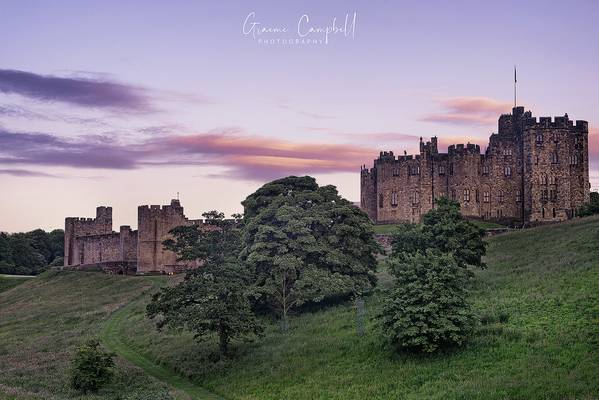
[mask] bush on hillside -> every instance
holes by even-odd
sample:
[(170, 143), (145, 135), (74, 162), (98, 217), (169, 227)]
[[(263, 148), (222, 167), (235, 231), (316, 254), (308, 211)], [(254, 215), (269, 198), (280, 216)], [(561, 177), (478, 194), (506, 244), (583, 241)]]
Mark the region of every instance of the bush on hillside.
[(389, 268), (395, 279), (393, 286), (385, 297), (379, 317), (383, 330), (392, 345), (400, 350), (430, 353), (445, 348), (463, 345), (473, 328), (475, 319), (468, 303), (468, 283), (472, 273), (461, 267), (452, 255), (440, 253), (436, 250), (429, 250), (424, 253), (419, 252), (403, 257), (390, 258), (387, 263)]
[(114, 368), (113, 353), (104, 352), (101, 348), (98, 340), (91, 340), (78, 348), (72, 363), (71, 378), (71, 386), (75, 389), (84, 393), (96, 392), (103, 386), (110, 382), (114, 374)]
[(577, 215), (581, 217), (588, 216), (596, 214), (599, 214), (599, 192), (590, 192), (590, 202), (581, 207), (578, 211)]

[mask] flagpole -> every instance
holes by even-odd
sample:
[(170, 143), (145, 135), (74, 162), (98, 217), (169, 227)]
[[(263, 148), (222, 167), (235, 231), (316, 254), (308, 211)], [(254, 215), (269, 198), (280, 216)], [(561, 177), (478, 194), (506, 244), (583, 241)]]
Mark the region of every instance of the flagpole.
[(514, 65), (514, 109), (517, 105), (517, 99), (516, 94), (517, 96), (516, 87), (517, 80), (516, 69), (516, 65)]

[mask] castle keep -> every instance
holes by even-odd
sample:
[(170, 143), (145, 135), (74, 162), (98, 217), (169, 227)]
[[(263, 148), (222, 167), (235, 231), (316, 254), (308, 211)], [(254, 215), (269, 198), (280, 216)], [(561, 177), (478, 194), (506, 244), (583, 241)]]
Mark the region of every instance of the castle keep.
[(393, 152), (381, 152), (371, 168), (361, 167), (361, 207), (376, 223), (407, 222), (418, 222), (424, 214), (434, 207), (434, 200), (445, 196), (460, 202), (462, 214), (469, 217), (515, 224), (562, 221), (573, 217), (580, 206), (589, 201), (588, 123), (584, 121), (571, 121), (567, 114), (562, 117), (533, 117), (530, 111), (524, 111), (524, 107), (514, 107), (511, 114), (500, 115), (498, 122), (498, 132), (491, 134), (486, 152), (481, 154), (479, 145), (467, 144), (450, 145), (447, 153), (438, 153), (436, 137), (425, 143), (420, 139), (420, 155), (394, 156)]
[(138, 207), (138, 230), (133, 230), (128, 226), (121, 226), (118, 233), (112, 230), (112, 207), (96, 207), (96, 218), (76, 218), (70, 217), (65, 219), (65, 247), (64, 266), (79, 269), (100, 269), (107, 272), (128, 274), (133, 273), (143, 274), (148, 273), (174, 273), (197, 267), (198, 263), (178, 261), (175, 253), (163, 248), (162, 242), (170, 237), (169, 231), (177, 226), (201, 225), (203, 220), (189, 220), (185, 217), (183, 208), (178, 200), (172, 200), (170, 205), (144, 205)]

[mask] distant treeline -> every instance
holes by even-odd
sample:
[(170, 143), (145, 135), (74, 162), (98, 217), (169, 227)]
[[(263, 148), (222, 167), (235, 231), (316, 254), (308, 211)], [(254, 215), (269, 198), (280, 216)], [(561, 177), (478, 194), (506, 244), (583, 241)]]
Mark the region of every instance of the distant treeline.
[(64, 230), (58, 229), (46, 233), (43, 229), (37, 229), (26, 233), (0, 233), (0, 273), (5, 274), (33, 275), (41, 273), (50, 266), (63, 265), (64, 243)]

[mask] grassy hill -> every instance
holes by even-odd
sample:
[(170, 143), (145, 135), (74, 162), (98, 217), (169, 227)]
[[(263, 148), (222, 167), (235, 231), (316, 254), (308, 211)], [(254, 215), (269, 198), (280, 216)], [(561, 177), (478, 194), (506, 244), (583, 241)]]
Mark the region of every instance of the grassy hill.
[[(443, 399), (595, 399), (599, 390), (599, 216), (490, 237), (486, 270), (476, 272), (474, 303), (482, 322), (476, 335), (464, 350), (423, 358), (406, 355), (393, 355), (381, 339), (374, 322), (369, 318), (365, 336), (357, 337), (355, 330), (355, 310), (350, 303), (294, 317), (288, 334), (282, 334), (276, 324), (268, 324), (264, 338), (252, 343), (235, 343), (238, 359), (214, 361), (215, 342), (200, 345), (188, 334), (155, 331), (143, 312), (148, 296), (144, 292), (167, 283), (166, 277), (118, 277), (89, 273), (61, 273), (33, 279), (0, 294), (0, 399), (4, 394), (16, 399), (40, 398), (57, 399), (77, 397), (68, 387), (68, 360), (75, 346), (88, 336), (96, 334), (110, 313), (125, 304), (130, 304), (111, 332), (138, 355), (191, 378), (209, 390), (230, 399), (418, 399), (422, 398)], [(116, 399), (148, 388), (157, 393), (164, 390), (162, 384), (121, 360), (117, 382), (94, 398)], [(366, 298), (368, 318), (377, 311), (379, 294)], [(390, 278), (381, 272), (381, 286)]]

